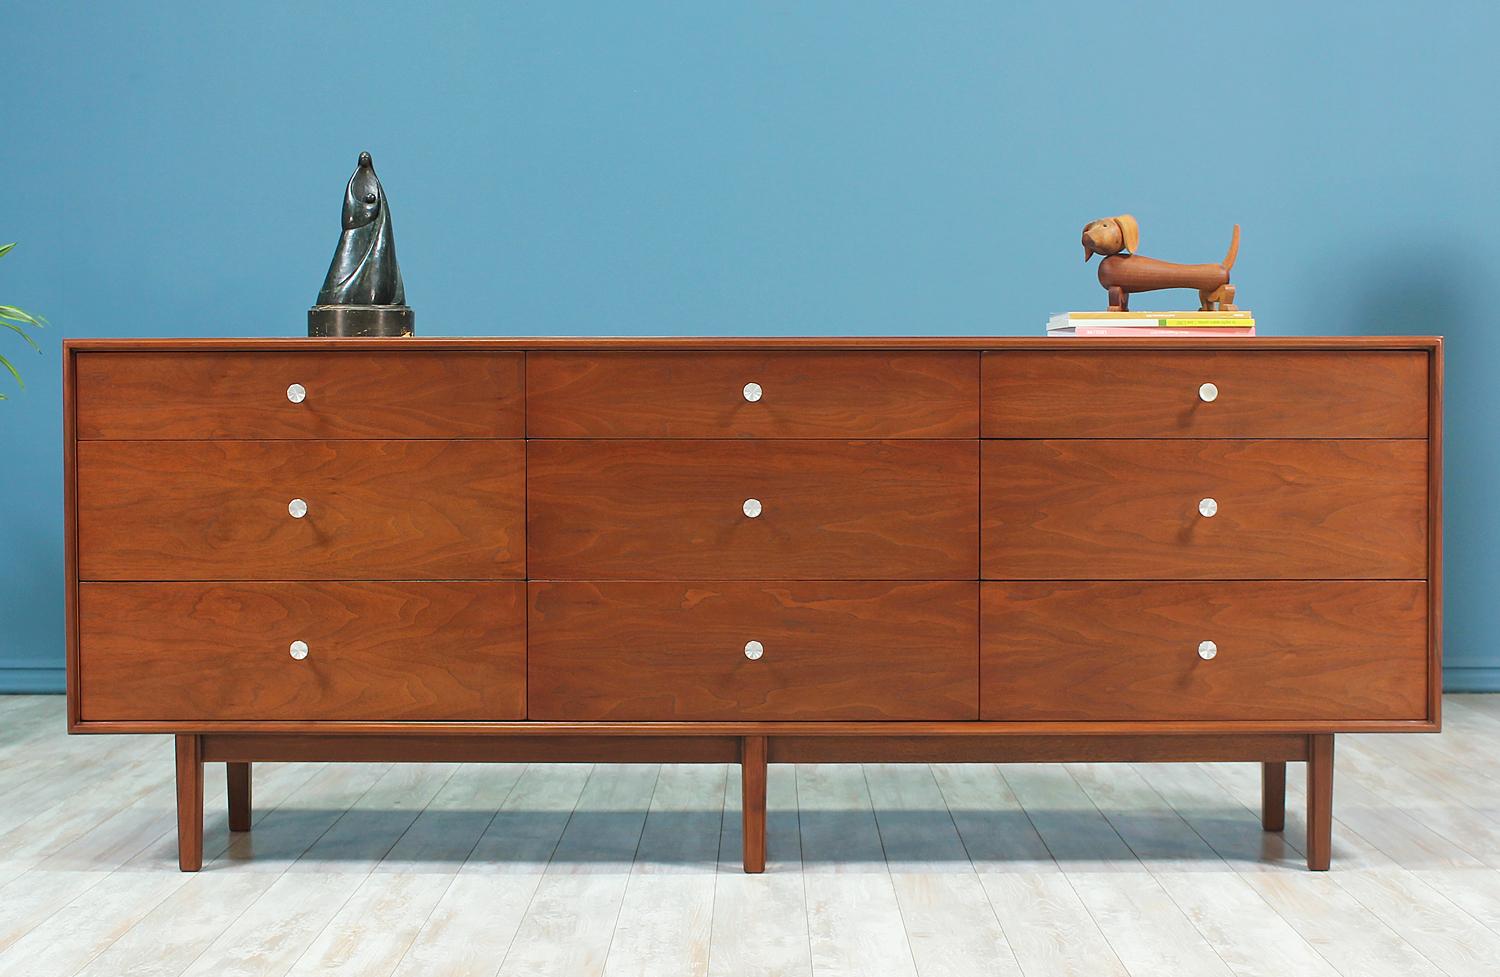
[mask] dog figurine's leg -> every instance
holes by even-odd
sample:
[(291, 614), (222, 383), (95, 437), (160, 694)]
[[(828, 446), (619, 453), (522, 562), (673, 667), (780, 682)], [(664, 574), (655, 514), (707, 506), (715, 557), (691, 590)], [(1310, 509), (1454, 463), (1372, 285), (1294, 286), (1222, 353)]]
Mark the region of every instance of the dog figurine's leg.
[(1201, 302), (1200, 311), (1220, 311), (1224, 312), (1237, 311), (1237, 306), (1233, 304), (1235, 295), (1235, 287), (1228, 283), (1212, 290), (1200, 290), (1200, 298)]
[(1108, 297), (1109, 305), (1107, 311), (1114, 312), (1119, 312), (1128, 311), (1128, 294), (1120, 286), (1110, 286), (1108, 289)]

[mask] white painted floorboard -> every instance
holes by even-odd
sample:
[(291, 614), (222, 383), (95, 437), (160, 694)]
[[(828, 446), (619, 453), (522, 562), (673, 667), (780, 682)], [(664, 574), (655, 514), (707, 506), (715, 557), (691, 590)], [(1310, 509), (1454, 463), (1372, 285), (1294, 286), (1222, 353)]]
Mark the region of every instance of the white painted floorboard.
[(1338, 737), (1333, 871), (1314, 875), (1303, 868), (1304, 766), (1289, 766), (1286, 834), (1261, 831), (1257, 764), (837, 765), (771, 766), (768, 778), (768, 867), (760, 877), (741, 873), (740, 771), (731, 765), (259, 764), (254, 769), (254, 831), (228, 832), (223, 765), (207, 768), (204, 872), (187, 876), (176, 871), (172, 746), (169, 737), (65, 736), (62, 697), (0, 695), (0, 977), (276, 977), (345, 974), (361, 977), (990, 977), (1467, 977), (1500, 973), (1500, 695), (1446, 697), (1444, 734)]

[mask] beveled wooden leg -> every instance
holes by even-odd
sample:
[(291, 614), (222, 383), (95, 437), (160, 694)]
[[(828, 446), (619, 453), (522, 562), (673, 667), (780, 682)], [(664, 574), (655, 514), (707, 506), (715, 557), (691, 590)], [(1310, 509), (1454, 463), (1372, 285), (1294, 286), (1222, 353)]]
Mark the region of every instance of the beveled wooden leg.
[(250, 830), (252, 818), (251, 762), (227, 762), (228, 817), (229, 829), (234, 832), (245, 832)]
[(743, 838), (743, 865), (745, 873), (754, 874), (765, 872), (767, 763), (767, 741), (765, 736), (748, 736), (741, 739)]
[(1270, 832), (1279, 832), (1285, 829), (1285, 818), (1286, 762), (1263, 762), (1262, 767), (1262, 818), (1263, 830)]
[(1325, 871), (1330, 868), (1334, 758), (1334, 738), (1332, 734), (1309, 735), (1309, 748), (1307, 766), (1307, 862), (1310, 870)]
[(179, 861), (180, 869), (185, 872), (196, 872), (202, 868), (204, 789), (203, 778), (202, 739), (195, 735), (177, 735), (175, 739), (176, 753), (176, 783)]

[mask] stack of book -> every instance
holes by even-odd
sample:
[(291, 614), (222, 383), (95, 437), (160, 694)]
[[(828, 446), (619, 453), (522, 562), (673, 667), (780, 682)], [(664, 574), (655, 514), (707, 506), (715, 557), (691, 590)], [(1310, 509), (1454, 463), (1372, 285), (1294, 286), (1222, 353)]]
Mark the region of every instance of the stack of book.
[(1228, 312), (1206, 311), (1158, 312), (1081, 312), (1059, 313), (1048, 319), (1047, 330), (1048, 336), (1109, 337), (1209, 337), (1254, 336), (1256, 332), (1253, 314), (1247, 310)]

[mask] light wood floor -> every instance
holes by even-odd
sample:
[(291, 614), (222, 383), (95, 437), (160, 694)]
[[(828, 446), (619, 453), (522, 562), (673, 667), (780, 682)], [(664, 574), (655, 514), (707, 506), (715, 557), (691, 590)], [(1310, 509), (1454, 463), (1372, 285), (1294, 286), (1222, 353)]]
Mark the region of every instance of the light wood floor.
[(1291, 766), (1286, 836), (1260, 831), (1258, 768), (1252, 764), (772, 766), (767, 874), (741, 874), (737, 774), (725, 766), (263, 764), (255, 768), (255, 831), (231, 837), (225, 824), (223, 765), (211, 765), (203, 873), (177, 872), (169, 738), (64, 736), (62, 697), (0, 697), (0, 974), (6, 977), (192, 975), (643, 975), (987, 975), (1359, 977), (1497, 974), (1500, 961), (1500, 696), (1447, 696), (1444, 734), (1338, 737), (1333, 871), (1314, 875), (1302, 867), (1302, 766)]

